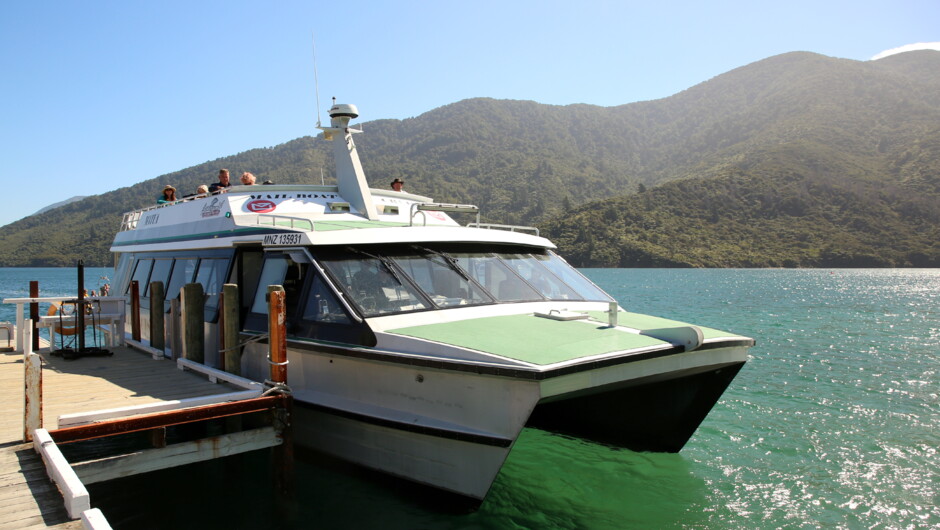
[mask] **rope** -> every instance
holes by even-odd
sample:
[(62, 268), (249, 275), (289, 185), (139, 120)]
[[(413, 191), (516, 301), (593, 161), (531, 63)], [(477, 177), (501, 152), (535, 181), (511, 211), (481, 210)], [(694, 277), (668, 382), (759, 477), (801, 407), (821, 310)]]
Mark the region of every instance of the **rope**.
[(218, 350), (219, 353), (223, 353), (241, 348), (251, 343), (256, 342), (267, 339), (270, 335), (267, 333), (263, 333), (255, 336), (244, 341), (232, 347)]
[(267, 396), (273, 394), (290, 394), (291, 390), (289, 386), (285, 383), (275, 382), (269, 379), (264, 380), (264, 385), (269, 388), (262, 393), (262, 397)]

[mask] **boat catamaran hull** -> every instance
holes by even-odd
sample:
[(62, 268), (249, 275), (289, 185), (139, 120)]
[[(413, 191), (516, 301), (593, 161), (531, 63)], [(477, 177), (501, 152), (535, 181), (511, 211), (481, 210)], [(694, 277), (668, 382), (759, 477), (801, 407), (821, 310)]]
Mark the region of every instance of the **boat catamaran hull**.
[[(202, 283), (206, 293), (206, 344), (218, 345), (218, 295), (224, 282), (239, 285), (243, 339), (260, 338), (267, 326), (266, 286), (283, 285), (288, 296), (288, 380), (295, 400), (294, 428), (296, 441), (350, 461), (482, 501), (524, 426), (529, 425), (637, 450), (676, 452), (682, 448), (745, 362), (752, 338), (622, 310), (615, 301), (552, 252), (554, 246), (532, 229), (482, 224), (475, 206), (435, 203), (428, 197), (368, 188), (348, 122), (358, 114), (352, 105), (334, 105), (323, 137), (334, 142), (337, 186), (288, 185), (232, 187), (225, 193), (127, 213), (111, 250), (119, 255), (114, 287), (127, 294), (132, 278), (144, 287), (161, 280), (172, 297), (184, 283)], [(268, 372), (266, 343), (262, 340), (245, 342), (238, 372), (262, 380)], [(461, 227), (448, 215), (457, 212), (477, 214), (477, 221)], [(218, 348), (211, 348), (205, 362), (219, 366)], [(141, 329), (149, 330), (144, 310)]]

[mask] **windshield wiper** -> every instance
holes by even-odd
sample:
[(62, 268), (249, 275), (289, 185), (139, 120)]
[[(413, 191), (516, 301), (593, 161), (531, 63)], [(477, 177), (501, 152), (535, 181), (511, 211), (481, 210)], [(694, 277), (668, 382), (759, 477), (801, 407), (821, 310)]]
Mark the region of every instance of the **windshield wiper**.
[[(445, 262), (443, 265), (447, 266), (458, 273), (466, 281), (471, 282), (471, 279), (469, 275), (459, 264), (458, 260), (449, 254), (445, 252), (418, 246), (415, 246), (415, 248), (443, 258)], [(430, 261), (437, 263), (433, 260)]]
[(399, 285), (404, 286), (404, 282), (388, 258), (372, 254), (356, 248), (350, 248), (355, 252), (363, 255), (380, 262), (388, 273), (397, 281)]

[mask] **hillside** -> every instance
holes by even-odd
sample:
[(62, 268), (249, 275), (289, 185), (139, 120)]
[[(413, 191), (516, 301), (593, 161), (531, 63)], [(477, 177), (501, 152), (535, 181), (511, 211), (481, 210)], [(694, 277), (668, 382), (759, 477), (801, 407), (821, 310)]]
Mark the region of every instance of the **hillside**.
[[(841, 262), (821, 257), (846, 253), (843, 262), (900, 265), (935, 263), (936, 247), (925, 237), (937, 215), (940, 160), (940, 51), (903, 53), (873, 62), (857, 62), (798, 51), (773, 57), (728, 72), (666, 99), (605, 108), (588, 105), (549, 106), (532, 102), (471, 99), (438, 108), (412, 119), (366, 121), (357, 140), (366, 173), (377, 188), (397, 177), (406, 180), (408, 189), (444, 201), (478, 203), (489, 222), (540, 224), (557, 238), (562, 253), (580, 264), (710, 266), (761, 265), (810, 266)], [(184, 191), (212, 181), (220, 166), (279, 182), (320, 182), (320, 169), (331, 176), (332, 162), (326, 142), (308, 136), (271, 148), (253, 150), (167, 174), (6, 225), (0, 240), (5, 250), (0, 266), (72, 265), (80, 256), (89, 264), (109, 264), (108, 247), (122, 212), (151, 204), (167, 182)], [(687, 239), (714, 242), (731, 238), (736, 233), (747, 253), (714, 251), (695, 257), (682, 254)], [(600, 211), (609, 212), (603, 231), (592, 225), (589, 236), (572, 236), (572, 227), (595, 222)], [(880, 260), (867, 258), (904, 241), (906, 246)], [(744, 237), (773, 239), (773, 249)], [(630, 251), (633, 239), (645, 243)], [(557, 216), (576, 208), (573, 217)]]
[[(790, 145), (782, 147), (760, 165), (729, 169), (725, 175), (709, 179), (696, 178), (670, 182), (642, 192), (593, 203), (542, 224), (543, 234), (552, 239), (573, 265), (591, 267), (940, 267), (940, 196), (921, 194), (903, 186), (879, 186), (863, 181), (838, 181), (811, 169), (831, 161), (830, 153), (813, 153), (808, 146)], [(940, 134), (932, 135), (930, 151), (940, 152)], [(782, 158), (790, 164), (777, 165)]]

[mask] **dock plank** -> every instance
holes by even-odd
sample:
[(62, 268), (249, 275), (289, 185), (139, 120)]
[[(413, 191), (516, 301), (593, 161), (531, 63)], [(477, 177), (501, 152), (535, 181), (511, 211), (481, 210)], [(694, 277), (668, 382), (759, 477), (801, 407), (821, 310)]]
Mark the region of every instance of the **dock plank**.
[[(153, 360), (150, 355), (126, 347), (112, 348), (114, 355), (105, 357), (83, 357), (71, 361), (43, 352), (43, 423), (48, 430), (57, 428), (57, 418), (62, 415), (227, 393), (238, 389), (226, 383), (209, 383), (204, 375), (179, 370), (174, 362), (167, 360)], [(30, 444), (22, 443), (24, 406), (24, 366), (22, 353), (0, 353), (0, 529), (46, 528), (75, 529), (82, 527), (80, 520), (69, 520), (60, 492), (48, 478), (44, 465)]]

